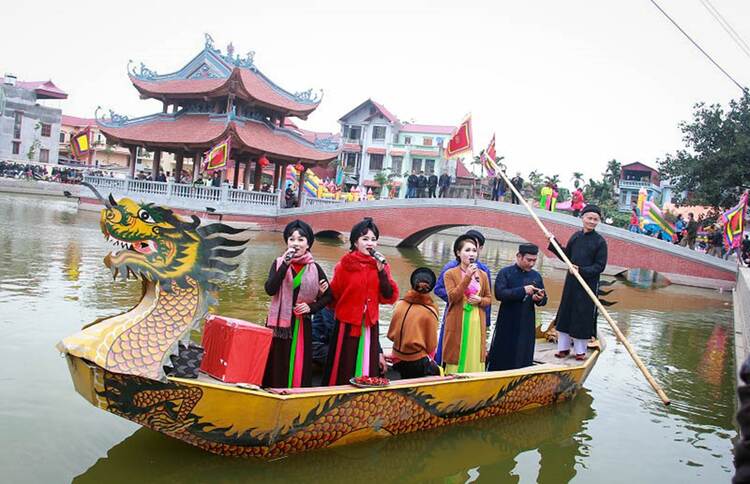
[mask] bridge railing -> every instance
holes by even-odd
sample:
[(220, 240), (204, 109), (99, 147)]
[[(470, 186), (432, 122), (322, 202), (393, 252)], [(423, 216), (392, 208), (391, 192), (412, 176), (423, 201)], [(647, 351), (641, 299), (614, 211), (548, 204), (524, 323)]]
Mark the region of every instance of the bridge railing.
[(136, 197), (159, 203), (167, 204), (179, 208), (183, 208), (200, 211), (210, 208), (214, 210), (243, 212), (248, 211), (266, 213), (275, 212), (278, 206), (279, 194), (244, 190), (230, 188), (227, 184), (219, 187), (142, 180), (122, 179), (94, 176), (85, 176), (84, 180), (102, 192), (110, 192), (118, 196)]

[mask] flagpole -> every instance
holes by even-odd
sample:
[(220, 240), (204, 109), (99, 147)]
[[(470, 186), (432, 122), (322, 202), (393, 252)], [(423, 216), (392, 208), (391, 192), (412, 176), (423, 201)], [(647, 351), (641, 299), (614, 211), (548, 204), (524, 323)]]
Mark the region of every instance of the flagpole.
[(609, 324), (618, 339), (625, 347), (639, 369), (662, 401), (664, 405), (670, 405), (670, 400), (651, 374), (610, 315), (575, 267), (561, 248), (554, 236), (544, 225), (514, 185), (512, 184), (503, 170), (498, 170), (506, 183), (529, 213), (560, 256), (567, 266), (569, 271), (577, 280)]

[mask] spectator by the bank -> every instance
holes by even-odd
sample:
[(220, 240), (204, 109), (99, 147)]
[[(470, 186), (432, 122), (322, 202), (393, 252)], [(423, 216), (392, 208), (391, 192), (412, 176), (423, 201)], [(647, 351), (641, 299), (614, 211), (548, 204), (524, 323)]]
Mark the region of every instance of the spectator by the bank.
[(438, 184), (440, 188), (439, 191), (439, 198), (447, 198), (447, 193), (450, 187), (451, 183), (451, 177), (448, 175), (447, 170), (444, 170), (440, 177), (439, 176)]
[(694, 215), (692, 212), (688, 214), (688, 221), (686, 225), (685, 231), (685, 235), (680, 243), (681, 246), (687, 246), (691, 249), (695, 250), (695, 245), (698, 229), (698, 224), (694, 217)]
[(427, 185), (428, 181), (426, 176), (425, 176), (423, 171), (420, 171), (417, 180), (417, 198), (425, 198), (426, 194)]
[(436, 198), (436, 190), (438, 182), (438, 177), (432, 170), (428, 179), (428, 198)]

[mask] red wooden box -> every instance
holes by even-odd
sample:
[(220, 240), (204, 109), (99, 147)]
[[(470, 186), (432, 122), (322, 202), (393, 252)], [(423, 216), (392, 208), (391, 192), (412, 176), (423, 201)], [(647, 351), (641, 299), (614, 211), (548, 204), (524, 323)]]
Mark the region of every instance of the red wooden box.
[(205, 350), (200, 369), (209, 375), (222, 381), (230, 383), (247, 383), (261, 385), (271, 344), (273, 333), (271, 329), (241, 320), (215, 315), (209, 315), (206, 320), (203, 333), (202, 344)]

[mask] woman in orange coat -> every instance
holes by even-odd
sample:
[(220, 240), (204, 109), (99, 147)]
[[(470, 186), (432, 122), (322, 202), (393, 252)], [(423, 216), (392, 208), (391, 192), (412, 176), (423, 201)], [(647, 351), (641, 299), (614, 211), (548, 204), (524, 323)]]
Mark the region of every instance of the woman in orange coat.
[(475, 240), (465, 234), (456, 239), (453, 249), (459, 265), (445, 273), (444, 279), (448, 298), (445, 320), (445, 333), (442, 358), (446, 366), (446, 373), (480, 372), (485, 370), (486, 340), (485, 308), (491, 304), (491, 294), (489, 281), (485, 272), (477, 268), (477, 249)]

